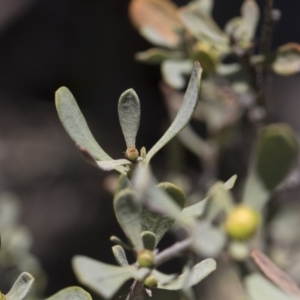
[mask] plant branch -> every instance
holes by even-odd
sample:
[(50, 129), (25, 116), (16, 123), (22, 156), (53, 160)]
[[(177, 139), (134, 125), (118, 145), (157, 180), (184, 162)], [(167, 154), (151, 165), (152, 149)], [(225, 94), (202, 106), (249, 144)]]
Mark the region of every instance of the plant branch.
[(192, 238), (188, 238), (184, 240), (176, 243), (168, 248), (164, 250), (157, 255), (155, 259), (155, 265), (157, 266), (167, 261), (171, 260), (171, 259), (179, 256), (188, 249), (190, 248), (192, 242)]
[(131, 286), (129, 294), (127, 295), (126, 300), (143, 300), (144, 298), (144, 292), (143, 294), (144, 287), (143, 283), (136, 280), (135, 280)]

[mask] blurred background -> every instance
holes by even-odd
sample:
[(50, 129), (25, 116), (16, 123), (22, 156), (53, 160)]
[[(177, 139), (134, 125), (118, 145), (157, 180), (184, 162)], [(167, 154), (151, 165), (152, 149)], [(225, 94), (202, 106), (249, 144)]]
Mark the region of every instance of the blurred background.
[[(140, 97), (142, 109), (142, 117), (137, 146), (150, 148), (159, 137), (168, 120), (158, 85), (160, 81), (159, 67), (140, 64), (134, 61), (133, 56), (137, 51), (146, 50), (150, 46), (131, 25), (126, 11), (130, 0), (0, 0), (0, 195), (10, 191), (19, 199), (21, 207), (20, 222), (28, 227), (33, 239), (31, 252), (37, 256), (48, 277), (47, 296), (66, 286), (77, 284), (69, 263), (74, 254), (84, 254), (109, 263), (114, 263), (109, 236), (114, 235), (123, 236), (113, 216), (111, 193), (108, 187), (113, 178), (85, 163), (59, 122), (54, 105), (54, 91), (64, 84), (73, 92), (96, 138), (105, 150), (114, 158), (121, 158), (126, 149), (118, 121), (117, 102), (121, 93), (128, 88), (134, 88)], [(273, 75), (274, 110), (277, 119), (291, 124), (298, 133), (300, 132), (299, 103), (298, 98), (300, 94), (299, 75), (284, 78)], [(296, 0), (285, 1), (275, 0), (275, 7), (282, 11), (282, 20), (276, 25), (274, 47), (289, 42), (300, 42), (300, 2)], [(229, 18), (238, 14), (242, 0), (215, 0), (214, 16), (222, 27)], [(153, 161), (155, 173), (160, 174), (166, 166), (163, 159), (166, 152), (162, 151)], [(192, 155), (190, 169), (200, 172), (200, 166), (194, 164)], [(185, 5), (188, 1), (175, 1), (179, 5)], [(6, 289), (4, 281), (0, 289)], [(170, 264), (169, 269), (176, 268)]]

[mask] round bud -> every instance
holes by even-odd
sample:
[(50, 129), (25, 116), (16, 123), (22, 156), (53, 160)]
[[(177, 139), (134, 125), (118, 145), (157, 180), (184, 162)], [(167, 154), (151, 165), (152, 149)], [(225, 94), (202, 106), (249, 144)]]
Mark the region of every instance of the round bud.
[(239, 205), (230, 212), (225, 221), (223, 225), (226, 232), (231, 238), (241, 240), (247, 239), (251, 237), (256, 231), (259, 225), (260, 221), (260, 214), (251, 208), (244, 205)]
[(158, 286), (158, 282), (156, 278), (153, 276), (151, 275), (147, 277), (144, 282), (144, 286), (148, 288), (156, 288)]
[(128, 147), (125, 153), (125, 157), (129, 160), (132, 161), (136, 161), (139, 156), (139, 151), (134, 147)]
[(138, 253), (137, 261), (138, 261), (140, 267), (142, 267), (151, 268), (154, 264), (154, 255), (152, 251), (145, 249)]

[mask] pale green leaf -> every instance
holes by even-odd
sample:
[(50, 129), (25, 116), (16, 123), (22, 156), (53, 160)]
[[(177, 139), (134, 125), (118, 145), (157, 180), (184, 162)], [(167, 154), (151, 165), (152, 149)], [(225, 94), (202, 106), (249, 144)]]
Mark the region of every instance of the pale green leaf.
[(135, 55), (135, 59), (144, 63), (151, 64), (159, 64), (168, 59), (181, 59), (184, 57), (183, 53), (178, 51), (170, 50), (159, 48), (151, 48), (151, 49), (141, 52), (136, 53)]
[(81, 288), (76, 286), (72, 286), (64, 289), (60, 291), (45, 300), (92, 300), (92, 299), (91, 295)]
[[(175, 222), (174, 218), (156, 211), (153, 211), (146, 206), (142, 211), (141, 217), (142, 227), (142, 231), (150, 231), (155, 234), (156, 238), (156, 242), (155, 247), (161, 239), (173, 224)], [(175, 208), (180, 210), (185, 206), (186, 198), (182, 190), (176, 186), (167, 182), (165, 182), (158, 184), (158, 188), (162, 190), (167, 193), (170, 198), (177, 207)]]
[(190, 73), (193, 67), (193, 63), (190, 59), (182, 60), (173, 60), (169, 59), (164, 61), (163, 60), (161, 67), (162, 75), (165, 82), (172, 87), (176, 89), (181, 89), (185, 87), (186, 83), (185, 75), (191, 74)]
[(160, 286), (162, 286), (174, 280), (177, 276), (176, 274), (165, 274), (158, 271), (154, 269), (151, 273), (152, 276), (158, 281)]
[(110, 239), (110, 241), (116, 244), (117, 245), (118, 245), (127, 250), (132, 251), (132, 246), (129, 245), (124, 242), (119, 238), (116, 236), (111, 236)]
[(107, 299), (111, 298), (124, 283), (132, 277), (136, 279), (143, 280), (149, 273), (149, 269), (138, 269), (134, 266), (128, 266), (124, 267), (109, 265), (87, 257), (83, 256), (75, 256), (72, 261), (73, 269), (80, 283), (81, 283), (92, 289), (95, 292), (99, 294), (104, 298)]
[(114, 193), (115, 195), (122, 190), (127, 188), (131, 188), (132, 186), (132, 184), (130, 180), (126, 175), (122, 174), (121, 173), (118, 179), (118, 183), (117, 181), (115, 192)]
[(200, 41), (205, 40), (214, 43), (214, 47), (221, 47), (219, 48), (228, 53), (229, 49), (229, 40), (227, 36), (219, 27), (209, 14), (207, 14), (200, 9), (194, 5), (188, 5), (180, 9), (179, 16), (185, 27)]
[(158, 288), (162, 289), (173, 290), (179, 290), (185, 287), (192, 286), (197, 284), (205, 278), (212, 272), (216, 269), (216, 261), (210, 258), (202, 261), (193, 267), (191, 272), (189, 281), (188, 282), (188, 286), (184, 286), (185, 280), (185, 272), (176, 279), (164, 285), (159, 282), (158, 284)]
[(107, 171), (115, 169), (118, 167), (132, 164), (132, 162), (126, 159), (117, 159), (119, 160), (114, 160), (100, 161), (96, 161), (97, 166), (103, 170)]
[(157, 244), (157, 240), (156, 236), (153, 232), (149, 231), (143, 231), (142, 234), (141, 234), (144, 246), (144, 248), (152, 251), (154, 250)]
[(244, 21), (245, 25), (245, 31), (243, 37), (243, 39), (249, 42), (252, 41), (255, 36), (256, 29), (259, 21), (260, 16), (260, 12), (259, 7), (256, 1), (257, 0), (244, 0), (244, 1), (241, 8), (241, 15)]
[(245, 279), (245, 283), (246, 289), (249, 294), (250, 295), (252, 300), (264, 300), (268, 299), (277, 300), (295, 300), (296, 298), (291, 297), (286, 294), (279, 289), (268, 280), (262, 276), (263, 275), (256, 273), (252, 273), (254, 274), (248, 275)]
[(210, 15), (212, 14), (213, 4), (214, 6), (214, 0), (195, 0), (191, 2), (190, 1), (189, 6), (190, 6), (194, 7), (200, 10), (204, 13)]
[(116, 245), (112, 247), (112, 250), (115, 258), (117, 262), (120, 266), (127, 266), (129, 265), (127, 259), (126, 254), (122, 246), (118, 245)]
[(297, 160), (299, 151), (299, 145), (297, 136), (289, 126), (285, 124), (274, 124), (267, 126), (260, 132), (252, 156), (250, 171), (246, 183), (243, 198), (243, 203), (259, 211), (261, 210), (269, 199), (274, 189), (284, 180), (291, 170)]
[(28, 293), (34, 281), (34, 278), (28, 273), (24, 272), (18, 277), (10, 291), (5, 295), (6, 299), (7, 300), (21, 300), (25, 298), (25, 297)]
[(177, 134), (184, 128), (191, 118), (194, 111), (197, 105), (199, 99), (200, 87), (200, 81), (202, 70), (200, 64), (196, 62), (193, 69), (192, 73), (187, 90), (184, 96), (182, 104), (178, 112), (176, 117), (169, 128), (156, 144), (155, 144), (147, 154), (147, 161), (149, 162), (155, 153), (156, 153), (166, 144)]
[(197, 253), (201, 254), (201, 255), (213, 257), (217, 257), (223, 249), (225, 245), (227, 239), (225, 233), (218, 227), (213, 226), (210, 222), (202, 221), (201, 222), (197, 222), (197, 224), (193, 234), (193, 247)]
[(274, 72), (280, 75), (286, 76), (298, 73), (300, 70), (300, 45), (295, 43), (288, 43), (278, 48), (275, 59), (272, 65), (272, 68)]
[(120, 225), (122, 229), (130, 240), (137, 251), (141, 251), (144, 248), (141, 236), (142, 229), (141, 228), (141, 222), (140, 217), (141, 211), (141, 207), (139, 202), (135, 200), (134, 192), (130, 189), (125, 189), (118, 193), (114, 198), (114, 206), (115, 214)]
[[(55, 97), (55, 101), (58, 114), (61, 122), (67, 132), (73, 141), (82, 148), (87, 150), (95, 160), (101, 161), (104, 160), (113, 160), (100, 146), (96, 141), (91, 132), (87, 124), (85, 119), (80, 110), (74, 97), (70, 91), (65, 87), (60, 87), (56, 92)], [(116, 169), (121, 173), (126, 174), (127, 172), (124, 167), (121, 166)]]
[(140, 114), (141, 116), (140, 107), (140, 102), (138, 97), (136, 93), (133, 89), (128, 89), (121, 95), (118, 104), (118, 109), (119, 119), (122, 130), (126, 143), (127, 147), (135, 147), (136, 141), (136, 137), (140, 122)]

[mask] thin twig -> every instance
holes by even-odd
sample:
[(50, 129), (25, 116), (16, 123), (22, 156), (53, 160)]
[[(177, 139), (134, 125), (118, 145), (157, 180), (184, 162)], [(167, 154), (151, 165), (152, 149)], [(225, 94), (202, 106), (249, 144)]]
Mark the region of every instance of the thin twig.
[(176, 243), (170, 247), (164, 250), (157, 255), (155, 261), (155, 265), (157, 266), (167, 261), (171, 260), (171, 259), (179, 256), (184, 252), (191, 247), (192, 239), (190, 238), (188, 238), (184, 240)]

